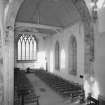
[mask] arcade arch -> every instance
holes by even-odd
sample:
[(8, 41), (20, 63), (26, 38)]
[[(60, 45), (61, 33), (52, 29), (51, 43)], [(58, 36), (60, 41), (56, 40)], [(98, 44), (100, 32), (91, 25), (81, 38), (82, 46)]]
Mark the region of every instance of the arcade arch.
[[(84, 29), (84, 36), (85, 50), (85, 54), (84, 52), (85, 58), (84, 69), (85, 73), (90, 73), (91, 69), (91, 64), (93, 64), (94, 60), (89, 60), (92, 58), (91, 54), (91, 50), (89, 49), (94, 49), (94, 47), (91, 42), (93, 42), (94, 36), (93, 29), (91, 23), (91, 17), (89, 13), (88, 9), (84, 1), (85, 0), (72, 0), (73, 3), (75, 7), (75, 9), (76, 7), (81, 17), (82, 23), (83, 21)], [(14, 50), (14, 29), (16, 16), (19, 9), (23, 1), (24, 0), (13, 0), (13, 1), (11, 0), (11, 3), (9, 3), (9, 6), (6, 19), (5, 21), (5, 25), (6, 27), (10, 26), (11, 28), (12, 29), (8, 30), (8, 33), (11, 40), (10, 42), (11, 42), (10, 46), (8, 46), (11, 50), (12, 48), (12, 53)], [(8, 98), (10, 102), (13, 98), (13, 76), (14, 74), (12, 73), (14, 70), (14, 59), (10, 62), (7, 60), (7, 65), (8, 63), (7, 68), (8, 66), (11, 68), (9, 68), (10, 70), (8, 71), (12, 72), (9, 74), (9, 77), (10, 77), (11, 74), (11, 78), (9, 78), (9, 80), (9, 84), (11, 85), (9, 89), (11, 93), (9, 94), (8, 95), (9, 98)], [(14, 58), (14, 54), (13, 52), (11, 55), (7, 55), (10, 57), (8, 58)], [(7, 105), (12, 105), (11, 103)], [(11, 81), (12, 78), (12, 83)], [(12, 36), (12, 40), (11, 38)], [(94, 53), (93, 51), (92, 53)], [(10, 64), (11, 66), (9, 66)]]

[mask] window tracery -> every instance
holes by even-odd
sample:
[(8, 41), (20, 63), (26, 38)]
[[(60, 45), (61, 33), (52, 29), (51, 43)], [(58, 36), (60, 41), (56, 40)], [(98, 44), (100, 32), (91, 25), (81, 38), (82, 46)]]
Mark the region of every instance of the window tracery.
[(20, 60), (36, 60), (37, 46), (36, 48), (37, 45), (35, 37), (32, 35), (22, 33), (18, 40), (17, 44), (18, 48), (18, 55), (17, 59)]

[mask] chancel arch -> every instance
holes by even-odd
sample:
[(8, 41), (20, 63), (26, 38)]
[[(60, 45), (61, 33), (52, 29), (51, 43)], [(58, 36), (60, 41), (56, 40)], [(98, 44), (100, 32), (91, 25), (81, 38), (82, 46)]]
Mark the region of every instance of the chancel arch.
[(60, 71), (60, 46), (58, 41), (56, 41), (55, 48), (55, 69), (59, 71)]
[[(92, 38), (94, 33), (91, 33), (91, 21), (90, 17), (91, 19), (89, 12), (87, 8), (87, 6), (84, 1), (85, 0), (71, 0), (73, 3), (75, 7), (78, 11), (80, 14), (82, 19), (81, 19), (84, 25), (84, 35), (85, 39), (84, 37), (85, 41), (84, 39), (85, 45), (85, 54), (84, 52), (85, 57), (84, 70), (87, 74), (90, 70), (91, 64), (90, 58), (91, 58), (90, 54), (90, 50), (91, 44), (88, 42), (94, 41), (90, 39)], [(13, 27), (14, 29), (15, 20), (17, 13), (17, 12), (21, 5), (23, 1), (27, 1), (25, 0), (21, 0), (15, 1), (17, 0), (11, 0), (8, 12), (6, 22), (5, 22), (7, 26), (8, 26), (8, 25)], [(6, 68), (10, 73), (8, 77), (12, 76), (11, 77), (10, 79), (9, 77), (8, 83), (10, 87), (7, 89), (5, 90), (9, 91), (10, 94), (5, 93), (7, 94), (5, 95), (9, 95), (6, 97), (9, 97), (7, 101), (7, 102), (11, 102), (6, 105), (13, 105), (13, 92), (11, 91), (15, 91), (13, 89), (13, 78), (11, 78), (15, 76), (13, 76), (14, 74), (13, 75), (14, 65), (14, 61), (13, 59), (10, 63), (9, 59), (6, 66), (11, 65), (9, 69)], [(12, 36), (11, 44), (10, 49), (11, 47), (13, 51), (14, 49), (14, 38), (13, 40), (14, 36), (14, 31), (12, 31), (14, 30), (10, 31), (9, 35), (10, 37)], [(10, 58), (14, 58), (14, 53), (9, 53), (11, 54), (10, 57)], [(61, 21), (58, 19), (57, 17), (58, 21)], [(93, 46), (92, 49), (94, 49)], [(69, 11), (68, 13), (70, 13)]]
[(69, 60), (68, 58), (69, 62), (68, 66), (69, 72), (70, 74), (77, 75), (77, 43), (76, 38), (73, 34), (71, 37), (70, 35), (69, 44), (69, 52), (68, 50), (69, 58), (68, 56)]

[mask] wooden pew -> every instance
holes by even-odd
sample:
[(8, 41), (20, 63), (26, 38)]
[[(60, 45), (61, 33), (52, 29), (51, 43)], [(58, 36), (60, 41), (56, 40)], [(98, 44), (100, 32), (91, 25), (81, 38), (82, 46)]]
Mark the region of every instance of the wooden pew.
[(87, 99), (87, 105), (99, 105), (99, 100), (98, 100), (94, 98), (90, 95), (89, 95)]
[(39, 105), (39, 96), (38, 96), (31, 94), (24, 97), (24, 103), (26, 104), (30, 104), (34, 103), (34, 105)]
[(81, 94), (84, 94), (80, 91), (82, 90), (80, 85), (76, 84), (71, 82), (71, 83), (66, 80), (65, 80), (62, 78), (48, 72), (47, 73), (44, 71), (39, 70), (38, 72), (37, 70), (35, 74), (38, 76), (40, 77), (38, 78), (40, 78), (48, 85), (54, 90), (58, 93), (65, 97), (71, 97), (72, 98), (81, 97)]
[(35, 105), (39, 105), (39, 96), (38, 96), (33, 92), (33, 88), (29, 81), (26, 77), (26, 75), (24, 71), (16, 71), (15, 76), (15, 95), (14, 99), (15, 97), (14, 102), (16, 105), (22, 105), (20, 104), (24, 105), (26, 103), (34, 103)]

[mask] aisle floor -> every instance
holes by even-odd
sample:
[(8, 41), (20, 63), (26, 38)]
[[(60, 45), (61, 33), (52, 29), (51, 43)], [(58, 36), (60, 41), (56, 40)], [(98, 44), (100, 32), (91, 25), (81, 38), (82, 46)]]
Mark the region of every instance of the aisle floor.
[(70, 99), (64, 98), (62, 97), (50, 88), (41, 80), (34, 74), (30, 73), (31, 74), (27, 74), (27, 77), (32, 85), (34, 89), (34, 93), (35, 92), (37, 96), (41, 96), (39, 98), (39, 105), (80, 105), (80, 104), (75, 102), (71, 102)]

